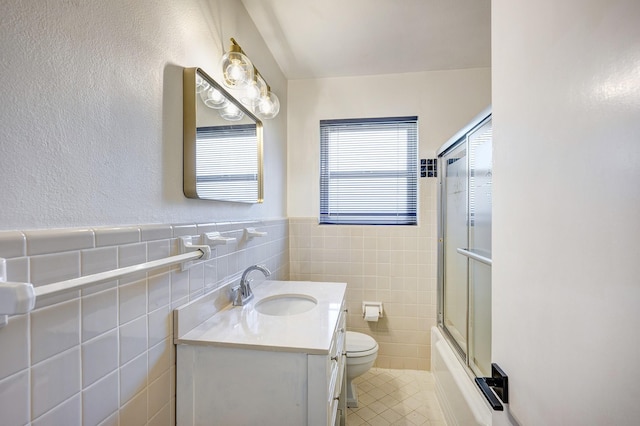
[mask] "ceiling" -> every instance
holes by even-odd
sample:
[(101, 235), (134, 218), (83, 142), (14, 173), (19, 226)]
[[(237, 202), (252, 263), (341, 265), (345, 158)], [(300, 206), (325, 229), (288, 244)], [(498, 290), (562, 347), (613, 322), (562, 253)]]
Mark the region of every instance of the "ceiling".
[(469, 68), (490, 66), (490, 0), (241, 0), (287, 79), (298, 79), (398, 73)]

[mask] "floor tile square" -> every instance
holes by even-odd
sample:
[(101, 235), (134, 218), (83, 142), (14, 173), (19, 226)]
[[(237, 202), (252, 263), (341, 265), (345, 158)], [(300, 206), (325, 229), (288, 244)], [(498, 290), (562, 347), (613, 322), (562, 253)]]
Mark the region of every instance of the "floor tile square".
[(403, 418), (404, 416), (400, 414), (392, 409), (389, 409), (380, 414), (380, 417), (382, 417), (393, 424), (393, 423), (397, 422)]
[(387, 420), (380, 416), (376, 416), (367, 422), (369, 426), (390, 426), (392, 422), (387, 421)]
[(415, 425), (421, 425), (428, 424), (429, 422), (428, 418), (417, 412), (418, 411), (413, 411), (413, 412), (406, 416), (405, 417), (408, 421)]
[(366, 421), (368, 421), (374, 417), (378, 416), (377, 415), (374, 411), (367, 407), (363, 407), (358, 410), (357, 415)]
[(385, 405), (378, 400), (368, 405), (368, 409), (369, 408), (375, 412), (376, 414), (380, 414), (390, 408)]
[(347, 416), (347, 424), (350, 426), (357, 426), (366, 425), (366, 421), (354, 413), (349, 413)]
[(357, 387), (358, 391), (367, 392), (368, 392), (376, 387), (376, 386), (371, 383), (367, 381), (359, 383), (357, 383)]
[(387, 395), (382, 389), (378, 388), (374, 388), (367, 393), (377, 400), (386, 396)]
[(363, 393), (357, 392), (358, 398), (358, 404), (359, 408), (373, 404), (373, 403), (378, 400), (373, 396), (367, 393)]

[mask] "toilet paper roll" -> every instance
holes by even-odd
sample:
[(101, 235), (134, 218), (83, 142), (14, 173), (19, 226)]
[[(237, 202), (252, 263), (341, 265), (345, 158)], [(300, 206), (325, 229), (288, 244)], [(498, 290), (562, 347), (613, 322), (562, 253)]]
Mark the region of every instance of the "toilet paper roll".
[(366, 306), (365, 308), (364, 317), (365, 321), (373, 322), (377, 322), (379, 318), (379, 308), (376, 306)]

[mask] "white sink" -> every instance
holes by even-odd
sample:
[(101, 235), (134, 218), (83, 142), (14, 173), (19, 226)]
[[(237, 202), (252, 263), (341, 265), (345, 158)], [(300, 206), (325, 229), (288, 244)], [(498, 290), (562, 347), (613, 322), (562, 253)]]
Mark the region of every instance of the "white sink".
[(317, 305), (318, 301), (314, 298), (310, 296), (301, 294), (281, 294), (267, 297), (257, 302), (255, 308), (258, 312), (266, 315), (281, 316), (295, 315), (306, 312), (312, 309)]

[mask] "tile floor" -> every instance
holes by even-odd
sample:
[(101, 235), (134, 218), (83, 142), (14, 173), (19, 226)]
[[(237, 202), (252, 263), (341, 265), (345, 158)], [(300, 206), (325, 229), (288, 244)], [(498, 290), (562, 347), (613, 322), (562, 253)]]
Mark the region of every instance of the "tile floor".
[(429, 371), (372, 368), (368, 372), (354, 380), (358, 390), (359, 408), (348, 408), (347, 426), (371, 426), (402, 425), (406, 426), (421, 425), (446, 426), (444, 418), (436, 398), (433, 376)]

